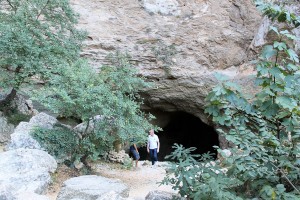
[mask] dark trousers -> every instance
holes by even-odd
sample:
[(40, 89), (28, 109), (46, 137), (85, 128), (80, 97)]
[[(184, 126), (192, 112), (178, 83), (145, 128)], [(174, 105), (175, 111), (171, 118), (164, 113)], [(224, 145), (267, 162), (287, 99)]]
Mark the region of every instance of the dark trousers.
[(157, 160), (158, 162), (157, 155), (157, 148), (153, 149), (149, 149), (150, 156), (152, 163), (153, 166)]

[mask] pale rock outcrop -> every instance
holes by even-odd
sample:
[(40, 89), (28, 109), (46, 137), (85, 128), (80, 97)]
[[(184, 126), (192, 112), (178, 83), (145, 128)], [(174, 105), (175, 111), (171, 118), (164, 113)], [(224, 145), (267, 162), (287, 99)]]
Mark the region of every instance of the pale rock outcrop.
[(42, 149), (41, 145), (31, 136), (31, 132), (36, 128), (39, 127), (47, 129), (52, 129), (54, 124), (58, 123), (57, 119), (51, 116), (44, 113), (39, 113), (31, 118), (29, 122), (22, 122), (16, 127), (14, 131), (11, 135), (11, 140), (7, 147), (8, 150), (16, 149), (21, 148), (38, 149)]
[(60, 191), (58, 195), (57, 200), (62, 200), (81, 199), (90, 200), (101, 199), (108, 194), (106, 193), (115, 192), (123, 198), (127, 198), (129, 195), (129, 187), (117, 179), (111, 179), (99, 176), (93, 175), (89, 175), (85, 176), (75, 177), (64, 182), (63, 186)]
[(111, 191), (98, 198), (95, 200), (135, 200), (131, 198), (124, 198), (119, 195), (121, 194), (119, 194), (114, 191)]
[[(32, 101), (27, 99), (22, 95), (18, 93), (11, 103), (10, 107), (14, 109), (17, 109), (18, 112), (22, 114), (32, 116), (38, 113), (39, 112), (35, 109), (33, 107)], [(7, 95), (8, 95), (10, 91), (5, 91), (7, 92), (2, 91), (0, 87), (0, 101), (5, 99)]]
[(12, 150), (4, 152), (0, 154), (0, 199), (6, 199), (21, 200), (25, 196), (29, 196), (29, 199), (43, 200), (47, 198), (40, 194), (45, 193), (48, 186), (51, 181), (50, 172), (54, 172), (57, 168), (57, 164), (54, 158), (47, 153), (43, 151), (35, 149), (27, 149), (19, 148), (21, 149)]
[(156, 190), (154, 191), (150, 191), (145, 198), (145, 200), (171, 200), (175, 199), (182, 200), (186, 200), (186, 198), (181, 197), (177, 194), (164, 191)]
[(93, 117), (92, 118), (89, 122), (88, 126), (87, 128), (87, 123), (85, 122), (79, 124), (74, 127), (73, 129), (81, 138), (84, 134), (88, 134), (90, 133), (94, 130), (95, 126), (95, 122), (98, 122), (102, 120), (103, 118), (103, 116), (98, 115)]
[(25, 192), (23, 193), (22, 193), (16, 196), (14, 200), (51, 200), (46, 196), (44, 195), (40, 195), (32, 192)]
[(177, 0), (144, 0), (142, 1), (144, 9), (147, 11), (151, 13), (167, 15), (176, 15), (176, 16), (180, 15), (179, 4)]
[(0, 112), (0, 143), (6, 143), (8, 142), (10, 138), (10, 134), (13, 133), (14, 129), (14, 125), (13, 125), (9, 123), (8, 124), (7, 118), (2, 114), (4, 113)]
[(253, 59), (253, 53), (249, 51), (249, 47), (262, 18), (254, 5), (252, 0), (238, 1), (192, 0), (169, 0), (165, 1), (155, 0), (111, 0), (101, 1), (91, 0), (88, 4), (83, 0), (71, 0), (72, 6), (80, 15), (79, 27), (88, 31), (88, 39), (82, 55), (91, 59), (91, 64), (96, 67), (108, 63), (107, 55), (116, 51), (127, 52), (132, 56), (131, 60), (138, 69), (140, 74), (144, 76), (150, 81), (154, 82), (156, 86), (143, 92), (146, 104), (145, 109), (156, 109), (169, 112), (176, 111), (183, 111), (194, 115), (206, 122), (207, 118), (203, 111), (205, 104), (204, 100), (210, 90), (217, 82), (213, 74), (216, 71), (227, 74), (232, 78), (241, 80), (245, 85), (249, 85), (248, 75), (253, 73), (252, 66), (247, 64), (249, 60)]
[(31, 100), (26, 99), (23, 95), (17, 94), (15, 98), (12, 103), (12, 107), (16, 107), (19, 112), (25, 115), (27, 115), (32, 116), (37, 114), (38, 112), (37, 110), (33, 108), (33, 105)]
[(129, 155), (123, 150), (121, 150), (118, 152), (114, 151), (116, 150), (112, 150), (109, 152), (108, 153), (107, 157), (110, 161), (120, 163), (125, 163), (123, 162), (127, 159), (129, 159)]

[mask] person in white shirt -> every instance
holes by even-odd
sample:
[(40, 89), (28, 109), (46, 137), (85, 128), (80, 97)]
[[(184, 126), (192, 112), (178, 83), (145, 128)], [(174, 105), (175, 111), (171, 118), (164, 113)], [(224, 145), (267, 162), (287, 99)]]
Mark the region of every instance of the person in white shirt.
[(147, 145), (147, 152), (150, 153), (150, 157), (152, 162), (152, 165), (155, 165), (155, 161), (156, 162), (158, 161), (157, 157), (157, 153), (159, 153), (159, 151), (160, 145), (158, 136), (155, 133), (154, 135), (154, 131), (152, 128), (149, 132), (148, 140)]

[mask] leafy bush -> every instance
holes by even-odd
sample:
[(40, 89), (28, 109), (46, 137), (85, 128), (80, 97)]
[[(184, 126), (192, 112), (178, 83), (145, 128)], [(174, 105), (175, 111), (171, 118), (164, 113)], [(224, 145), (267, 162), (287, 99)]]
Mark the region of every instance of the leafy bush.
[(236, 199), (238, 200), (242, 198), (237, 196), (233, 190), (236, 187), (242, 183), (236, 179), (232, 179), (225, 174), (226, 169), (222, 168), (216, 163), (212, 160), (212, 156), (208, 153), (201, 155), (195, 155), (191, 154), (196, 148), (193, 147), (189, 148), (184, 148), (182, 145), (174, 144), (173, 148), (176, 150), (166, 157), (166, 158), (171, 160), (170, 166), (167, 171), (167, 175), (160, 184), (171, 184), (174, 190), (178, 190), (180, 195), (189, 199), (205, 200), (212, 199), (216, 200), (223, 199)]
[(32, 135), (41, 145), (49, 154), (60, 160), (64, 160), (68, 159), (72, 160), (73, 155), (74, 157), (75, 150), (78, 145), (78, 138), (76, 137), (74, 132), (64, 126), (56, 125), (51, 129), (45, 129), (39, 128), (35, 129)]
[[(270, 199), (274, 200), (289, 199), (300, 199), (300, 156), (300, 73), (299, 58), (295, 50), (295, 42), (297, 38), (290, 29), (300, 26), (300, 17), (290, 12), (283, 7), (257, 0), (256, 5), (267, 16), (273, 20), (281, 23), (279, 28), (272, 26), (270, 30), (276, 35), (273, 42), (264, 46), (256, 68), (256, 83), (260, 90), (255, 95), (243, 94), (240, 86), (227, 80), (223, 75), (218, 77), (220, 82), (210, 93), (207, 97), (207, 106), (205, 111), (220, 128), (217, 131), (224, 136), (231, 144), (229, 158), (221, 149), (217, 148), (220, 155), (225, 158), (222, 162), (218, 161), (215, 166), (207, 165), (207, 161), (199, 163), (187, 156), (184, 149), (178, 147), (173, 154), (179, 161), (171, 173), (176, 177), (167, 178), (165, 183), (170, 184), (182, 194), (192, 199), (201, 199), (203, 195), (208, 199)], [(212, 174), (221, 168), (229, 170), (216, 176)]]
[(16, 111), (8, 112), (6, 110), (6, 114), (5, 112), (7, 119), (8, 123), (12, 124), (16, 126), (21, 122), (23, 121), (27, 122), (29, 121), (31, 116), (27, 115), (26, 115), (15, 110)]
[(74, 117), (81, 120), (86, 126), (85, 132), (79, 134), (77, 147), (75, 152), (76, 156), (75, 159), (80, 160), (86, 164), (86, 159), (96, 159), (104, 155), (113, 148), (116, 141), (124, 143), (130, 140), (130, 138), (135, 138), (140, 142), (145, 143), (147, 136), (144, 130), (149, 130), (152, 126), (149, 122), (153, 116), (145, 113), (140, 110), (141, 102), (137, 93), (139, 90), (149, 86), (143, 79), (137, 76), (136, 70), (129, 64), (128, 55), (118, 54), (111, 55), (112, 66), (102, 66), (98, 72), (94, 69), (84, 60), (80, 60), (72, 65), (67, 66), (49, 81), (47, 85), (35, 94), (35, 99), (52, 111), (63, 117)]
[(68, 0), (54, 0), (50, 1), (42, 0), (12, 0), (8, 1), (0, 1), (0, 33), (1, 37), (0, 44), (0, 87), (6, 89), (11, 89), (11, 92), (0, 104), (7, 104), (15, 97), (17, 92), (21, 89), (24, 83), (28, 88), (28, 83), (31, 84), (41, 80), (48, 80), (53, 74), (57, 74), (57, 69), (63, 67), (78, 57), (85, 34), (77, 29), (76, 26), (78, 15), (73, 12)]

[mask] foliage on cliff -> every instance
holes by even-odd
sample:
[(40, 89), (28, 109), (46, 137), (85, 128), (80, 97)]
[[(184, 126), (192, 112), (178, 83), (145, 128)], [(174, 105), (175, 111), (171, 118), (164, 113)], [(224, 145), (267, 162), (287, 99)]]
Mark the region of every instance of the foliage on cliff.
[[(40, 102), (50, 110), (64, 117), (72, 117), (83, 121), (87, 128), (81, 134), (71, 134), (72, 137), (79, 137), (69, 142), (78, 144), (73, 145), (74, 151), (68, 145), (66, 152), (73, 153), (73, 159), (79, 159), (96, 158), (113, 147), (113, 142), (117, 141), (123, 143), (134, 137), (144, 142), (146, 137), (145, 130), (150, 128), (151, 115), (147, 115), (140, 110), (141, 101), (136, 92), (147, 85), (143, 79), (138, 77), (125, 56), (120, 54), (112, 57), (110, 66), (102, 66), (100, 72), (92, 68), (87, 61), (79, 60), (82, 42), (86, 34), (76, 28), (78, 16), (72, 9), (68, 0), (0, 0), (0, 88), (11, 92), (4, 100), (0, 101), (0, 110), (8, 107), (18, 92), (25, 86), (27, 91), (31, 89), (28, 85), (33, 85), (35, 89), (40, 89), (35, 95), (35, 100)], [(54, 134), (60, 133), (61, 127), (53, 131), (53, 137), (43, 135), (48, 131), (39, 130), (35, 136), (46, 142), (49, 148), (55, 148), (58, 142), (65, 146), (67, 141), (60, 141), (71, 136), (58, 137)], [(62, 131), (63, 134), (69, 134), (70, 131)]]
[[(141, 102), (137, 93), (140, 89), (150, 86), (143, 79), (137, 76), (136, 71), (130, 64), (126, 55), (120, 54), (116, 54), (111, 57), (112, 65), (108, 66), (102, 66), (98, 72), (94, 69), (85, 61), (81, 60), (68, 67), (61, 70), (59, 74), (51, 78), (46, 86), (35, 95), (35, 99), (52, 111), (63, 117), (74, 117), (81, 120), (84, 124), (85, 128), (82, 132), (71, 134), (78, 139), (72, 153), (73, 160), (80, 160), (84, 162), (89, 158), (96, 159), (113, 149), (115, 143), (124, 144), (134, 137), (138, 143), (145, 143), (147, 135), (145, 131), (151, 129), (152, 125), (148, 122), (154, 117), (145, 113), (140, 110)], [(40, 134), (34, 134), (43, 141), (44, 132)], [(55, 141), (53, 145), (49, 144), (48, 148), (53, 148)]]
[(190, 152), (194, 149), (186, 149), (179, 145), (174, 146), (175, 150), (170, 157), (179, 162), (171, 166), (171, 172), (165, 179), (163, 183), (170, 184), (176, 189), (180, 189), (180, 194), (191, 199), (292, 199), (300, 199), (300, 106), (300, 73), (299, 58), (296, 52), (295, 42), (298, 38), (293, 34), (293, 29), (300, 25), (300, 17), (280, 5), (256, 1), (256, 5), (264, 15), (275, 21), (269, 32), (273, 34), (272, 41), (264, 46), (256, 67), (256, 83), (260, 90), (255, 95), (243, 94), (241, 88), (236, 84), (228, 81), (223, 76), (219, 76), (220, 82), (207, 97), (207, 105), (206, 112), (219, 127), (218, 132), (223, 135), (231, 143), (229, 151), (223, 151), (217, 147), (221, 159), (213, 162), (207, 159), (207, 155), (202, 155), (201, 160), (197, 160)]
[(0, 0), (0, 33), (1, 37), (0, 44), (0, 88), (10, 90), (11, 92), (4, 101), (0, 102), (0, 104), (8, 104), (14, 97), (24, 84), (30, 84), (36, 82), (33, 80), (48, 80), (53, 74), (57, 74), (65, 65), (70, 63), (78, 57), (82, 41), (84, 37), (84, 33), (76, 29), (77, 16), (70, 7), (68, 0)]

